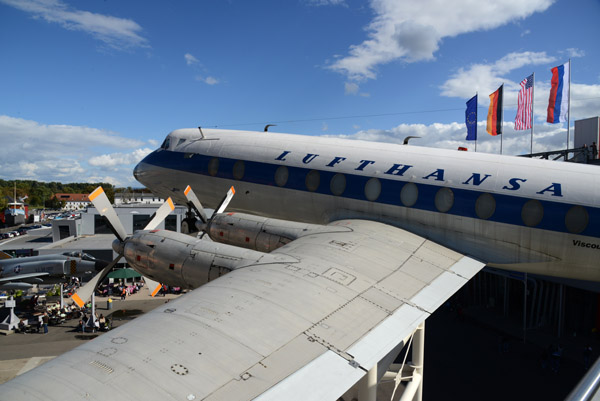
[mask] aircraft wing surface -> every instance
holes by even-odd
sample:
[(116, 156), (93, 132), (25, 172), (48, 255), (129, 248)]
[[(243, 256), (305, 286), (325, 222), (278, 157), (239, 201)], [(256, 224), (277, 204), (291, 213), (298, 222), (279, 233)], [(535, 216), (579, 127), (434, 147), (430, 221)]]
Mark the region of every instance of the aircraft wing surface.
[(34, 273), (30, 273), (14, 275), (7, 277), (0, 278), (0, 283), (13, 282), (27, 282), (27, 280), (34, 279), (42, 278), (49, 275), (49, 273), (47, 272), (38, 272)]
[[(248, 400), (256, 398), (263, 400), (335, 400), (417, 328), (425, 319), (482, 268), (483, 264), (406, 231), (376, 222), (357, 220), (345, 220), (332, 223), (338, 232), (311, 234), (295, 240), (271, 253), (285, 255), (280, 263), (256, 264), (240, 268), (150, 312), (0, 386), (2, 398), (14, 400), (44, 399), (49, 400)], [(290, 256), (298, 261), (290, 264)]]

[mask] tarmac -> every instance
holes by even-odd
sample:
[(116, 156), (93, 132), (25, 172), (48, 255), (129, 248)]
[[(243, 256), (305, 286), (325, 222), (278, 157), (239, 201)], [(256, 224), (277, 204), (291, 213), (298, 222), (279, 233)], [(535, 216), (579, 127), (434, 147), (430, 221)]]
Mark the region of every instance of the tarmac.
[[(585, 374), (581, 351), (585, 339), (561, 339), (565, 352), (558, 371), (554, 372), (548, 364), (544, 369), (541, 356), (554, 337), (547, 332), (530, 330), (527, 335), (527, 340), (523, 342), (522, 331), (518, 325), (498, 318), (485, 309), (477, 308), (465, 309), (461, 313), (443, 306), (426, 321), (426, 332), (423, 399), (427, 401), (440, 400), (484, 400), (488, 401), (523, 400), (563, 400)], [(104, 333), (81, 333), (74, 331), (78, 320), (70, 320), (60, 326), (49, 326), (49, 334), (13, 334), (0, 337), (0, 384), (88, 341)], [(106, 309), (106, 298), (97, 297), (97, 313), (112, 317), (114, 328), (178, 296), (169, 294), (164, 297), (151, 298), (145, 288), (123, 301), (115, 297), (111, 311)], [(379, 394), (391, 394), (390, 386), (381, 384)], [(594, 343), (594, 350), (600, 349)]]

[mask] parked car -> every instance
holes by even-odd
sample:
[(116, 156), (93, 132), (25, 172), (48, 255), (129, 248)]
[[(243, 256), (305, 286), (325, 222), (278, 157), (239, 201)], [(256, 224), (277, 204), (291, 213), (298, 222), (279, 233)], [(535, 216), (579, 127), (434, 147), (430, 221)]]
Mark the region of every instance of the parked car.
[(10, 231), (9, 233), (13, 235), (13, 237), (16, 237), (20, 235), (18, 231)]
[(27, 234), (28, 230), (28, 228), (22, 227), (20, 227), (17, 231), (19, 235), (23, 235)]
[(9, 233), (0, 233), (0, 239), (6, 239), (10, 238)]

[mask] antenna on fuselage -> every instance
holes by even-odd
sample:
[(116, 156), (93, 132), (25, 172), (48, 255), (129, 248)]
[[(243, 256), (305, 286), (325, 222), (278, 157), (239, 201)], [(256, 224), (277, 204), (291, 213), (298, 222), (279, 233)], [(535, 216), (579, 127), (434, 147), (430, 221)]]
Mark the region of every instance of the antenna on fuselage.
[(276, 124), (267, 124), (264, 128), (264, 132), (268, 132), (268, 128), (272, 126), (276, 126)]
[(203, 139), (205, 138), (201, 128), (199, 125), (198, 128), (202, 138)]
[(419, 136), (408, 136), (404, 139), (403, 144), (404, 145), (408, 145), (409, 140), (415, 138), (422, 138)]

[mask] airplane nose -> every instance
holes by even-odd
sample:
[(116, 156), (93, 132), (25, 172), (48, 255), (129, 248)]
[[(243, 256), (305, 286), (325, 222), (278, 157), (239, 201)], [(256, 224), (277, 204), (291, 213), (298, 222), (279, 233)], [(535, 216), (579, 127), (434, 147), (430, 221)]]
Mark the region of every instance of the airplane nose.
[(107, 266), (109, 265), (109, 262), (101, 260), (97, 260), (94, 267), (97, 272), (98, 270), (98, 272), (102, 270)]

